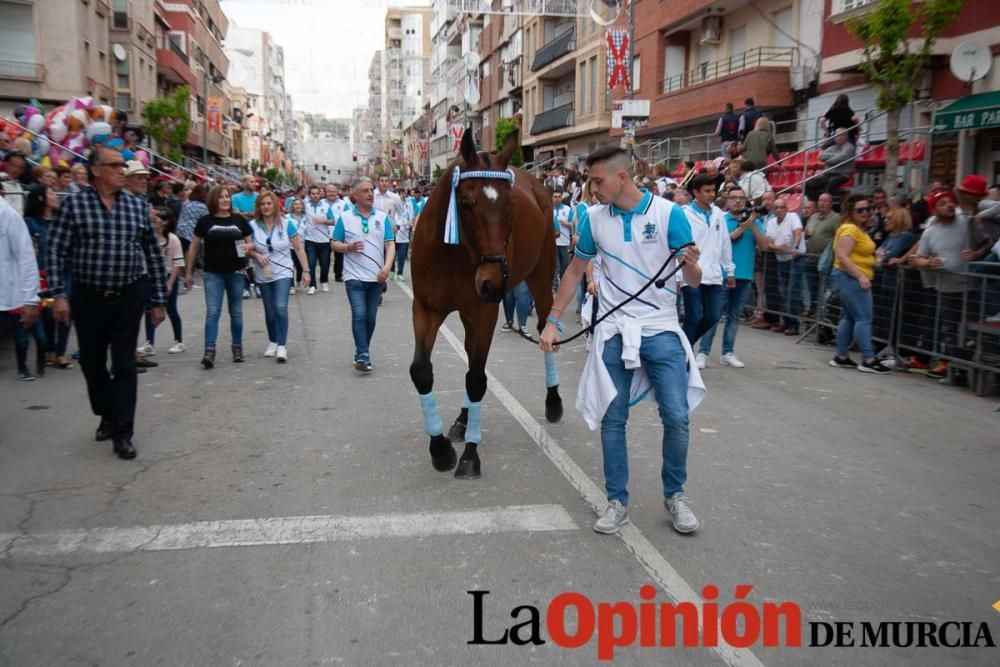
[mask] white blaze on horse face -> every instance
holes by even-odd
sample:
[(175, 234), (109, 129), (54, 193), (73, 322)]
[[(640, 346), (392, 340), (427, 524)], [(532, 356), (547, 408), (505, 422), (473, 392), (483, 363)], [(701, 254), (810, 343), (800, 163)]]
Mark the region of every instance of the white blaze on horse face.
[(498, 196), (498, 192), (492, 185), (488, 185), (483, 188), (483, 193), (488, 200), (493, 203), (497, 202)]

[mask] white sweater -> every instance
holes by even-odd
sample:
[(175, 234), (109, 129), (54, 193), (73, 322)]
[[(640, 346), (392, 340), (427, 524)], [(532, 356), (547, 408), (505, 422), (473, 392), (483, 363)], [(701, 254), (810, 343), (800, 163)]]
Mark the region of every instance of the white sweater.
[(38, 304), (39, 275), (35, 253), (27, 225), (15, 209), (4, 199), (0, 197), (0, 311), (8, 311), (20, 308), (27, 304)]
[(724, 214), (714, 203), (709, 214), (697, 207), (694, 201), (684, 207), (690, 225), (693, 239), (700, 253), (699, 265), (702, 271), (702, 284), (713, 285), (722, 285), (725, 277), (734, 276), (735, 266), (732, 256), (732, 245)]

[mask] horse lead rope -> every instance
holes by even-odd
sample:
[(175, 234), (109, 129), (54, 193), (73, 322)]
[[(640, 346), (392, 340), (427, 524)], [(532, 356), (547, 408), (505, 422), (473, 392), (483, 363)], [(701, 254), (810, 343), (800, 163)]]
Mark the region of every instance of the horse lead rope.
[(672, 251), (666, 260), (653, 277), (649, 279), (643, 287), (623, 301), (618, 304), (587, 327), (566, 339), (556, 341), (554, 345), (562, 345), (568, 343), (585, 334), (593, 331), (598, 325), (620, 309), (637, 298), (655, 283), (658, 288), (663, 288), (668, 280), (676, 274), (685, 265), (681, 263), (663, 278), (659, 279), (660, 275), (681, 250), (689, 246), (694, 246), (694, 242), (689, 242)]

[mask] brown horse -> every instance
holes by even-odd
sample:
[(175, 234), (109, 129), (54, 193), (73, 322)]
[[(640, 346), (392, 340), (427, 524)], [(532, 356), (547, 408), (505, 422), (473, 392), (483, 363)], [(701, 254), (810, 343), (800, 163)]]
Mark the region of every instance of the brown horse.
[[(436, 470), (447, 471), (456, 466), (456, 454), (451, 441), (467, 441), (455, 472), (456, 478), (473, 479), (480, 477), (480, 403), (488, 387), (485, 368), (496, 325), (499, 305), (506, 291), (525, 280), (534, 298), (540, 334), (553, 303), (552, 285), (556, 257), (551, 198), (540, 182), (525, 171), (507, 168), (518, 143), (518, 133), (512, 134), (499, 154), (477, 153), (470, 129), (463, 134), (460, 155), (436, 184), (425, 206), (411, 240), (415, 353), (409, 372), (421, 400), (432, 463)], [(460, 414), (445, 437), (433, 393), (432, 351), (439, 328), (450, 313), (457, 310), (464, 325), (469, 368), (466, 377), (466, 400)], [(546, 354), (546, 418), (551, 422), (559, 421), (563, 412), (553, 354)], [(454, 226), (447, 225), (450, 203), (457, 213)], [(445, 232), (456, 234), (446, 244)]]

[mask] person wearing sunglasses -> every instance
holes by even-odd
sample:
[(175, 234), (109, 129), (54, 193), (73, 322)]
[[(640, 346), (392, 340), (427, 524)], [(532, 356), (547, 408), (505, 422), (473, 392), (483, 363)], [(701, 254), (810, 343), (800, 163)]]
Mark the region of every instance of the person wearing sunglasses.
[[(871, 222), (872, 208), (869, 200), (863, 195), (850, 195), (844, 208), (847, 218), (837, 230), (834, 240), (835, 258), (831, 278), (833, 290), (839, 295), (842, 306), (842, 316), (837, 328), (836, 341), (836, 354), (828, 365), (838, 368), (855, 369), (863, 372), (877, 374), (887, 374), (892, 372), (875, 357), (872, 339), (873, 306), (872, 283), (876, 261), (876, 245), (867, 232)], [(862, 363), (858, 364), (850, 358), (848, 352), (852, 339), (859, 346), (862, 356)]]
[[(112, 440), (114, 452), (123, 459), (135, 458), (136, 450), (132, 442), (137, 398), (135, 344), (147, 298), (151, 306), (150, 319), (155, 328), (166, 318), (167, 276), (161, 249), (153, 227), (147, 203), (124, 191), (126, 162), (117, 150), (98, 146), (91, 159), (92, 187), (66, 198), (50, 228), (46, 262), (49, 286), (54, 296), (53, 315), (57, 323), (67, 323), (72, 313), (80, 348), (80, 363), (85, 377), (92, 411), (101, 418), (96, 434), (97, 441)], [(66, 287), (72, 282), (72, 295), (66, 299)], [(109, 347), (111, 359), (110, 373), (108, 366)]]
[(334, 227), (332, 246), (335, 251), (345, 253), (344, 266), (345, 287), (352, 311), (352, 331), (356, 348), (353, 368), (363, 373), (369, 373), (373, 370), (370, 348), (375, 327), (379, 301), (389, 274), (393, 266), (395, 255), (393, 224), (388, 214), (375, 208), (374, 203), (375, 197), (371, 180), (361, 176), (353, 184), (352, 191), (355, 204), (344, 208)]

